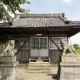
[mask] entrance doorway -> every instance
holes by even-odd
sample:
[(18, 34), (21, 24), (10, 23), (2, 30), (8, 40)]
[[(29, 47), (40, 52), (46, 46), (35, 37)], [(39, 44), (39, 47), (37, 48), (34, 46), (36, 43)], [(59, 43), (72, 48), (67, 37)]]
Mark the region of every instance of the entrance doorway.
[(33, 58), (39, 60), (47, 60), (45, 59), (49, 58), (48, 49), (48, 38), (46, 37), (32, 37), (31, 40), (31, 58)]

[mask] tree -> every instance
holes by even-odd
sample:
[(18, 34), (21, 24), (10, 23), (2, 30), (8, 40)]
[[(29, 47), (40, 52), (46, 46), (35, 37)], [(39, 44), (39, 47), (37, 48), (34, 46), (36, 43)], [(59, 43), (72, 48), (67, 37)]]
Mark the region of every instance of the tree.
[(76, 50), (80, 47), (79, 46), (78, 44), (75, 44), (73, 45)]
[[(0, 0), (0, 20), (2, 20), (6, 21), (10, 23), (12, 22), (12, 18), (9, 14), (9, 11), (13, 13), (15, 13), (16, 10), (17, 12), (17, 10), (22, 13), (26, 13), (28, 12), (24, 9), (20, 7), (20, 5), (25, 3), (29, 4), (31, 3), (27, 0)], [(7, 11), (6, 9), (7, 6)]]

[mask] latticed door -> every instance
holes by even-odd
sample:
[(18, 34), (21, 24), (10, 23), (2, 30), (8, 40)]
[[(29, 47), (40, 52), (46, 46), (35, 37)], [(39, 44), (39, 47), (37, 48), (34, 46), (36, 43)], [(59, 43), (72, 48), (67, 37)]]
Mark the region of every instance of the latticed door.
[(33, 37), (31, 40), (31, 57), (38, 58), (39, 59), (43, 58), (48, 57), (48, 38), (46, 37)]

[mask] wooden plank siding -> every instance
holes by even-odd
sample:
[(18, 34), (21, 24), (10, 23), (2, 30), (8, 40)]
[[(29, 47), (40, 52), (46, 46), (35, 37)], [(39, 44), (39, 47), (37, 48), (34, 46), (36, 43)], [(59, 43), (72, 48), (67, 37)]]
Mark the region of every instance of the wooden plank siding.
[(59, 50), (57, 49), (53, 49), (55, 50), (49, 50), (50, 62), (53, 63), (57, 63), (61, 61), (61, 54)]
[[(28, 42), (26, 42), (26, 44), (20, 49), (20, 51), (18, 52), (18, 54), (17, 54), (17, 61), (19, 61), (19, 62), (29, 62), (29, 58), (31, 58), (31, 37), (48, 37), (48, 53), (49, 53), (49, 58), (50, 58), (50, 61), (51, 63), (56, 63), (60, 61), (60, 57), (61, 57), (61, 52), (59, 51), (58, 48), (56, 48), (54, 49), (54, 48), (50, 48), (50, 39), (49, 39), (50, 36), (51, 38), (66, 38), (67, 39), (68, 35), (65, 33), (62, 32), (62, 33), (57, 33), (55, 32), (55, 33), (50, 33), (50, 34), (48, 34), (47, 33), (42, 35), (42, 36), (37, 36), (35, 34), (33, 34), (35, 36), (27, 37), (27, 36), (20, 38), (20, 35), (19, 38), (17, 38), (18, 41), (16, 41), (16, 44), (15, 47), (18, 50), (22, 44), (24, 43), (24, 41), (26, 41), (27, 39), (28, 38)], [(23, 35), (24, 36), (24, 35)], [(49, 37), (48, 36), (49, 36)]]
[(22, 62), (29, 62), (30, 50), (20, 50), (18, 54), (17, 55), (17, 61)]
[[(22, 62), (29, 62), (30, 52), (30, 39), (28, 38), (18, 38), (18, 42), (17, 40), (16, 43), (15, 48), (18, 50), (20, 51), (18, 53), (16, 57), (17, 59), (17, 61)], [(19, 50), (19, 48), (23, 45), (23, 47)], [(25, 41), (25, 45), (24, 43)]]
[[(61, 55), (62, 55), (62, 46), (61, 46), (61, 42), (60, 43), (61, 39), (67, 39), (67, 37), (50, 37), (51, 39), (49, 39), (49, 56), (50, 56), (50, 61), (51, 63), (57, 63), (61, 61)], [(53, 39), (51, 40), (51, 39)], [(52, 41), (53, 40), (53, 42)], [(54, 42), (55, 42), (55, 43)], [(56, 44), (56, 45), (55, 45)]]

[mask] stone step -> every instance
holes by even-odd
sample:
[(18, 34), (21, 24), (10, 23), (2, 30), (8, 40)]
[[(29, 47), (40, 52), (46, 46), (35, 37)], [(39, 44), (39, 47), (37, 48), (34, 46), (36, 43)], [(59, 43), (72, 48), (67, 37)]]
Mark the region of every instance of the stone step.
[(50, 62), (43, 62), (39, 61), (41, 62), (28, 62), (31, 64), (50, 64)]
[(35, 64), (37, 63), (33, 64), (35, 63), (31, 63), (27, 66), (30, 67), (50, 67), (54, 65), (48, 64), (40, 64), (42, 63)]
[(44, 68), (48, 67), (51, 67), (51, 65), (28, 65), (28, 67), (46, 67)]
[(51, 73), (51, 67), (52, 65), (51, 64), (47, 62), (48, 63), (44, 62), (46, 63), (38, 62), (36, 63), (30, 63), (28, 64), (27, 73)]
[(50, 67), (28, 67), (28, 70), (51, 70)]
[(57, 80), (57, 77), (54, 76), (57, 75), (57, 70), (56, 66), (57, 68), (56, 64), (55, 66), (49, 63), (46, 63), (38, 62), (36, 63), (23, 64), (19, 64), (18, 67), (18, 69), (21, 71), (20, 74), (24, 75), (22, 71), (23, 70), (26, 75), (26, 78), (24, 79), (29, 80)]
[(52, 65), (49, 63), (28, 63), (32, 65), (38, 65), (36, 64), (41, 65)]
[(51, 70), (27, 70), (27, 73), (51, 73)]

